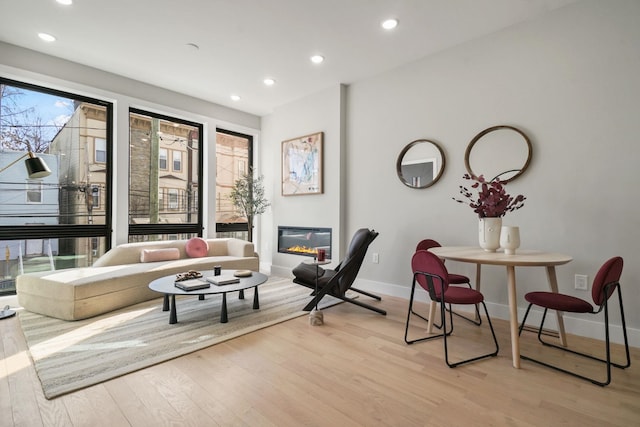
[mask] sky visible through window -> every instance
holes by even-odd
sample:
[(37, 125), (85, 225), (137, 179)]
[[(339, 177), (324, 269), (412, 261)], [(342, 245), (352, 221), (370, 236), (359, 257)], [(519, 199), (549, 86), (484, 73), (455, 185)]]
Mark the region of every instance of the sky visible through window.
[(3, 143), (6, 139), (6, 135), (18, 134), (20, 129), (24, 130), (29, 127), (39, 129), (42, 140), (42, 145), (46, 147), (73, 114), (74, 105), (73, 100), (54, 95), (11, 86), (5, 86), (2, 92), (1, 131), (3, 135)]

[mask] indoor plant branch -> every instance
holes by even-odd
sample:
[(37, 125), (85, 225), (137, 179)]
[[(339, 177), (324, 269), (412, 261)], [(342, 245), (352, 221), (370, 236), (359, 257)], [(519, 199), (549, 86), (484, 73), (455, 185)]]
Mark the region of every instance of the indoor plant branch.
[(230, 193), (229, 197), (234, 207), (247, 219), (248, 231), (248, 240), (253, 242), (253, 226), (255, 216), (264, 213), (270, 204), (265, 196), (265, 191), (263, 183), (264, 178), (262, 175), (258, 176), (254, 176), (253, 169), (249, 167), (249, 171), (236, 180)]

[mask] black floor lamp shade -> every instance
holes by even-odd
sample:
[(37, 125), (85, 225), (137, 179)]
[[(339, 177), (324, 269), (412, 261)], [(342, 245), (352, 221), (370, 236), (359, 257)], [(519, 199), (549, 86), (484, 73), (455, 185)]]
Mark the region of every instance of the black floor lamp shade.
[(42, 178), (50, 175), (51, 171), (46, 164), (42, 158), (36, 157), (30, 157), (25, 160), (25, 166), (26, 166), (29, 178)]

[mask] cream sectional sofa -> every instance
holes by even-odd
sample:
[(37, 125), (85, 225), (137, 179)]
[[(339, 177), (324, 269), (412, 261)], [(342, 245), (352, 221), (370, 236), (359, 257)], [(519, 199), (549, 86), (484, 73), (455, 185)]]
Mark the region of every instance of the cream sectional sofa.
[[(96, 261), (93, 266), (60, 270), (29, 273), (17, 276), (16, 285), (19, 304), (26, 310), (65, 320), (78, 320), (91, 317), (161, 296), (147, 287), (150, 281), (163, 276), (176, 274), (190, 270), (211, 270), (216, 265), (220, 265), (224, 269), (236, 269), (259, 270), (259, 258), (252, 243), (234, 238), (206, 239), (208, 246), (208, 254), (202, 257), (192, 258), (187, 255), (185, 248), (187, 240), (173, 241), (160, 241), (124, 244), (111, 249)], [(146, 259), (160, 258), (145, 256), (151, 253), (174, 252), (177, 247), (180, 258), (162, 261), (142, 262)]]

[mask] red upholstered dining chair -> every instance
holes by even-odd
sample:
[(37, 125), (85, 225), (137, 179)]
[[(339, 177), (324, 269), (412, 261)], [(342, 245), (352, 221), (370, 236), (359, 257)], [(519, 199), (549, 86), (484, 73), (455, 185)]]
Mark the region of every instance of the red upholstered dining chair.
[[(469, 277), (459, 274), (449, 273), (449, 285), (467, 285), (470, 289), (472, 288)], [(424, 239), (419, 242), (416, 247), (416, 252), (420, 250), (427, 250), (436, 247), (441, 247), (440, 243), (432, 239)], [(472, 319), (455, 312), (452, 313), (470, 322), (480, 326), (482, 322), (477, 304), (475, 308), (476, 314), (476, 318)], [(442, 325), (434, 325), (438, 328), (441, 328)], [(451, 312), (451, 306), (446, 310)], [(412, 313), (420, 317), (423, 317), (416, 313)], [(427, 320), (425, 317), (423, 320)]]
[[(606, 367), (606, 380), (602, 381), (573, 372), (521, 354), (522, 359), (528, 360), (591, 382), (604, 387), (611, 382), (611, 366), (624, 369), (630, 366), (630, 355), (619, 279), (623, 268), (623, 259), (619, 257), (613, 257), (604, 263), (595, 276), (592, 287), (592, 297), (595, 308), (589, 302), (579, 298), (559, 293), (547, 292), (531, 292), (526, 294), (525, 298), (529, 304), (519, 330), (521, 334), (531, 307), (535, 305), (544, 308), (542, 319), (538, 332), (538, 340), (545, 345), (604, 363)], [(606, 358), (604, 359), (570, 349), (544, 341), (541, 336), (548, 309), (566, 312), (596, 315), (604, 311), (605, 333), (605, 344)], [(626, 355), (625, 365), (612, 362), (610, 344), (609, 299), (617, 290)]]
[[(443, 337), (446, 364), (451, 368), (470, 362), (497, 355), (499, 350), (497, 339), (482, 294), (476, 290), (464, 287), (449, 286), (448, 273), (442, 260), (432, 253), (425, 250), (419, 250), (413, 255), (411, 263), (413, 274), (413, 278), (405, 331), (404, 339), (407, 344)], [(445, 304), (483, 305), (496, 349), (492, 352), (453, 363), (449, 361), (448, 348), (448, 337), (453, 331), (453, 316), (449, 314), (450, 330), (447, 330), (447, 321)], [(442, 323), (442, 333), (410, 340), (407, 336), (413, 311), (413, 304), (415, 295), (416, 283), (428, 292), (431, 300), (440, 303)]]

